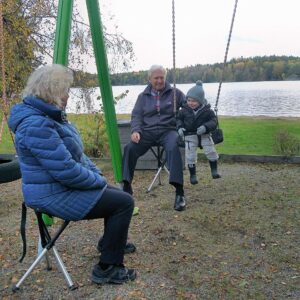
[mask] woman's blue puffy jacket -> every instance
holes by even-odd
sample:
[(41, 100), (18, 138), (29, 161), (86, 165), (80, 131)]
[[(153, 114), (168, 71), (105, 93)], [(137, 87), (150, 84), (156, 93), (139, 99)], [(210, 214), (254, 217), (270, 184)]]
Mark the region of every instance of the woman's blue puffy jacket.
[(19, 157), (20, 165), (22, 176), (22, 187), (25, 203), (32, 208), (38, 208), (52, 215), (67, 220), (81, 220), (92, 209), (99, 200), (107, 185), (107, 183), (101, 172), (90, 160), (84, 153), (81, 139), (79, 134), (75, 127), (67, 121), (64, 111), (33, 96), (23, 98), (23, 103), (17, 104), (12, 108), (9, 120), (9, 126), (15, 134), (15, 140), (17, 153)]

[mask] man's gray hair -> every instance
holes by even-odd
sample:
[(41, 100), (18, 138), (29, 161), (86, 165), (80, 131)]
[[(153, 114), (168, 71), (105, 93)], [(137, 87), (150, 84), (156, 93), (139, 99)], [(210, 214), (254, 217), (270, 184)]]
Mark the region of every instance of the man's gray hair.
[(149, 70), (148, 73), (148, 78), (150, 78), (154, 72), (158, 70), (162, 71), (165, 75), (165, 78), (167, 74), (167, 70), (161, 65), (152, 65)]
[(66, 96), (67, 96), (69, 88), (70, 88), (73, 82), (73, 71), (64, 66), (56, 64), (51, 65), (47, 65), (40, 67), (33, 72), (29, 77), (25, 88), (23, 91), (23, 97), (30, 96), (35, 96), (43, 100), (48, 103), (61, 107), (62, 102), (61, 99)]

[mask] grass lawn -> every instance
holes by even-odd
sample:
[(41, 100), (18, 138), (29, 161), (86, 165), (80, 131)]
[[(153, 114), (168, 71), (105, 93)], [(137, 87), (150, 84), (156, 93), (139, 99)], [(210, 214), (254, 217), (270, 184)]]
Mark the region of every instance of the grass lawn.
[(224, 132), (224, 142), (217, 146), (219, 152), (225, 154), (244, 154), (267, 155), (276, 155), (274, 148), (276, 134), (281, 131), (284, 130), (300, 139), (300, 119), (294, 118), (278, 118), (232, 117), (224, 117), (220, 119), (220, 126)]
[[(283, 130), (294, 136), (300, 140), (300, 118), (277, 118), (255, 117), (220, 117), (220, 126), (224, 132), (224, 143), (217, 145), (217, 149), (220, 154), (242, 154), (265, 155), (276, 155), (274, 147), (276, 134)], [(78, 115), (70, 114), (69, 119), (75, 123), (84, 133), (84, 128), (88, 128), (94, 118), (89, 115), (82, 114)], [(0, 146), (0, 153), (10, 153), (14, 152), (13, 144), (6, 126), (5, 128)], [(130, 115), (118, 115), (117, 119), (129, 119)]]

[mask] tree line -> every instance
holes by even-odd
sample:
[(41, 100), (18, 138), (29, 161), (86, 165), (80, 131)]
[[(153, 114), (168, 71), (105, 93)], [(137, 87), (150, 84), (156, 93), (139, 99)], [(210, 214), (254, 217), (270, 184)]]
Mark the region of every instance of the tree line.
[[(231, 59), (227, 64), (224, 70), (223, 77), (223, 81), (228, 82), (253, 81), (292, 80), (300, 80), (300, 57), (288, 56), (260, 56), (245, 58), (243, 57)], [(176, 83), (191, 83), (201, 79), (204, 82), (218, 82), (221, 80), (223, 67), (223, 63), (217, 63), (213, 64), (199, 64), (176, 69)], [(112, 85), (142, 85), (147, 83), (148, 75), (148, 71), (140, 71), (136, 72), (131, 72), (112, 74), (111, 77), (111, 81)], [(85, 73), (80, 75), (80, 80), (75, 83), (79, 86), (98, 86), (97, 75)], [(169, 82), (173, 82), (173, 77), (172, 70), (168, 70), (167, 79)]]

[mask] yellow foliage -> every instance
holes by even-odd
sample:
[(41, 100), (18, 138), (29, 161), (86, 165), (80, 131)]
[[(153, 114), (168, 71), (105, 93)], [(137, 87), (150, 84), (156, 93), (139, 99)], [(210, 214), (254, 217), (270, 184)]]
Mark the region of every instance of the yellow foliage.
[[(4, 42), (4, 54), (3, 52), (6, 74), (6, 92), (10, 101), (17, 101), (20, 92), (24, 85), (24, 81), (28, 76), (32, 69), (32, 60), (34, 56), (34, 47), (29, 38), (31, 30), (27, 23), (25, 18), (21, 13), (21, 5), (19, 1), (10, 0), (2, 2), (3, 8), (3, 36), (0, 37)], [(1, 74), (1, 82), (4, 81)], [(2, 91), (2, 84), (1, 86), (1, 93)]]

